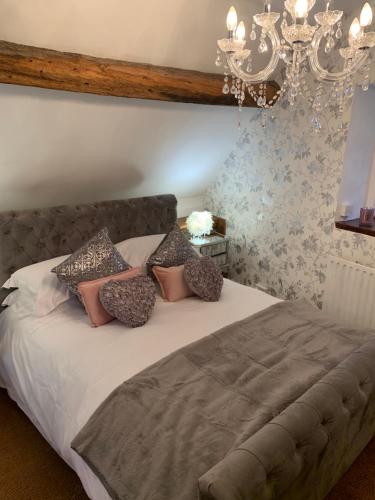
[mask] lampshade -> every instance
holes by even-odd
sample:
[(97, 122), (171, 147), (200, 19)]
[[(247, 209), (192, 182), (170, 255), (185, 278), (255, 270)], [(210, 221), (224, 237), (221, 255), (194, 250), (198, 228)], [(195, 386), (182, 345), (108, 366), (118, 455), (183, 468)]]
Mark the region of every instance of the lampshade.
[(187, 228), (190, 234), (195, 238), (200, 238), (208, 234), (212, 231), (213, 225), (213, 221), (212, 214), (208, 211), (201, 211), (203, 212), (193, 211), (187, 219)]

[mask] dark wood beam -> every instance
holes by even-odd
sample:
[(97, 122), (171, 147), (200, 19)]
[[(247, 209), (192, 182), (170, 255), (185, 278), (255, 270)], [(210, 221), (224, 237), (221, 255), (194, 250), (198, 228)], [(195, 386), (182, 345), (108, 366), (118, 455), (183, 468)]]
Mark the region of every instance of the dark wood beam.
[[(100, 58), (22, 45), (4, 41), (0, 41), (0, 83), (38, 87), (50, 89), (122, 97), (214, 105), (236, 105), (236, 101), (232, 95), (222, 95), (223, 79), (221, 75), (188, 70), (165, 67)], [(268, 82), (267, 98), (271, 100), (279, 88), (275, 82)], [(246, 99), (245, 106), (257, 107), (249, 95)]]

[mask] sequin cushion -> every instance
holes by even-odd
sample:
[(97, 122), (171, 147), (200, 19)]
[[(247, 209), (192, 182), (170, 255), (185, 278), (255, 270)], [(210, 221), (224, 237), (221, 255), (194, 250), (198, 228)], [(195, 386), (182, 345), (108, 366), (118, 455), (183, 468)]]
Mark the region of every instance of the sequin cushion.
[(148, 260), (147, 265), (148, 272), (151, 272), (153, 266), (167, 267), (168, 268), (183, 265), (188, 259), (199, 259), (199, 256), (178, 226), (175, 226), (167, 235), (156, 250)]
[(187, 284), (192, 292), (197, 295), (205, 301), (210, 302), (215, 302), (219, 300), (223, 285), (223, 277), (220, 269), (211, 257), (206, 256), (199, 259), (193, 259), (186, 262), (184, 268), (184, 277)]
[(130, 267), (115, 247), (109, 237), (108, 229), (104, 228), (97, 234), (64, 261), (51, 270), (56, 274), (60, 281), (66, 284), (70, 291), (79, 297), (78, 286), (79, 282), (89, 281), (125, 271)]
[(102, 286), (99, 293), (100, 299), (102, 305), (109, 315), (117, 319), (129, 327), (136, 328), (144, 325), (149, 319), (155, 306), (156, 296), (155, 287), (151, 278), (146, 276), (139, 276), (123, 281), (110, 281)]

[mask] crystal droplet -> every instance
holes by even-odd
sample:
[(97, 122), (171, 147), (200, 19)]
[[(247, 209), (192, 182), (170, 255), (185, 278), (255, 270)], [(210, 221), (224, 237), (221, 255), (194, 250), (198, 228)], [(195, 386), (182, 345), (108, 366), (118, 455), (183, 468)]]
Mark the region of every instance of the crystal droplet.
[(338, 40), (342, 38), (343, 34), (341, 27), (339, 27), (336, 32), (336, 39), (338, 39)]
[(364, 77), (362, 84), (362, 88), (365, 92), (369, 90), (369, 82), (370, 80), (369, 67), (368, 70), (365, 72)]
[(333, 40), (332, 36), (329, 36), (327, 40), (325, 48), (325, 52), (328, 53), (334, 48), (335, 44), (334, 39)]
[(351, 84), (345, 88), (345, 96), (348, 98), (352, 98), (354, 95), (354, 86)]
[(247, 72), (250, 73), (252, 72), (252, 64), (250, 63), (248, 63), (246, 69)]
[(229, 86), (226, 82), (223, 87), (223, 94), (227, 95), (228, 93), (229, 95), (230, 90)]
[(255, 30), (252, 30), (250, 35), (250, 39), (251, 41), (255, 41), (257, 37), (256, 34)]
[(218, 67), (221, 66), (222, 63), (221, 58), (222, 57), (218, 56), (215, 61), (215, 65)]
[(264, 40), (262, 40), (259, 46), (258, 51), (258, 52), (262, 54), (262, 53), (266, 53), (268, 50), (267, 42)]
[(236, 91), (236, 87), (233, 83), (232, 85), (230, 91), (232, 95), (236, 94), (237, 90)]
[(263, 104), (263, 98), (261, 97), (259, 97), (257, 101), (257, 105), (261, 107)]
[(285, 61), (285, 60), (287, 56), (287, 52), (285, 47), (282, 47), (280, 50), (279, 54), (281, 59)]

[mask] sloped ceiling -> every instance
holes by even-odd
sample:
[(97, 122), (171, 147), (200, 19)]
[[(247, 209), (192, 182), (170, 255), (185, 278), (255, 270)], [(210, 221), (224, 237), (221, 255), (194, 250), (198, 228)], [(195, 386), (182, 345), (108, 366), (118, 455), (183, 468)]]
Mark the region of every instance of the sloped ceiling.
[[(0, 85), (0, 209), (24, 208), (132, 196), (171, 192), (182, 198), (202, 194), (208, 182), (233, 146), (237, 132), (237, 110), (212, 106), (203, 106), (122, 99)], [(72, 0), (0, 0), (0, 19), (1, 39), (25, 44), (106, 57), (207, 71), (214, 69), (215, 40), (224, 33), (227, 2), (214, 0), (148, 0), (142, 3), (125, 0), (91, 0), (87, 2)]]
[[(238, 111), (233, 108), (152, 102), (84, 95), (0, 85), (0, 209), (23, 208), (170, 192), (182, 198), (201, 194), (233, 147), (237, 134)], [(1, 38), (19, 43), (113, 58), (208, 71), (218, 71), (214, 64), (217, 38), (225, 36), (225, 17), (231, 2), (222, 0), (149, 0), (142, 2), (123, 0), (91, 0), (87, 2), (72, 0), (0, 0), (0, 22)], [(252, 15), (263, 9), (263, 0), (235, 0), (240, 17), (250, 26)], [(337, 9), (345, 5), (354, 8), (357, 2), (336, 0)], [(273, 7), (280, 11), (282, 2), (274, 0)], [(324, 8), (324, 1), (318, 0), (317, 7)], [(255, 110), (245, 110), (245, 119)]]

